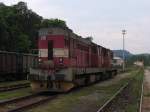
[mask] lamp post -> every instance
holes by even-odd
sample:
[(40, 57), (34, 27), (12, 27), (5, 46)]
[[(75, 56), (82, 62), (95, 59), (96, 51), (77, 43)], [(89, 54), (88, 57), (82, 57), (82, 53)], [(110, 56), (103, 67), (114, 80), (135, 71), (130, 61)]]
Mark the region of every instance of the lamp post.
[(125, 52), (124, 54), (125, 48), (125, 35), (127, 31), (126, 30), (122, 30), (123, 40), (123, 54), (122, 52), (123, 60), (123, 72), (125, 69)]

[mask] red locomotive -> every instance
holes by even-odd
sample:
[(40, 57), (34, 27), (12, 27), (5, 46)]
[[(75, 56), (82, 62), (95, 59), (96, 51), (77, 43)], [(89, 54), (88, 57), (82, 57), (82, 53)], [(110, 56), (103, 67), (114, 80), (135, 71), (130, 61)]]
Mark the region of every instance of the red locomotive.
[(40, 29), (39, 34), (38, 44), (39, 56), (39, 67), (37, 68), (31, 68), (30, 71), (28, 78), (31, 82), (31, 86), (34, 91), (58, 91), (62, 92), (63, 91), (67, 91), (74, 87), (85, 85), (110, 78), (116, 75), (117, 71), (111, 67), (111, 63), (113, 56), (113, 55), (112, 51), (94, 43), (89, 39), (87, 38), (81, 38), (83, 37), (77, 35), (70, 30), (68, 29), (59, 28), (55, 27), (56, 28), (46, 28)]

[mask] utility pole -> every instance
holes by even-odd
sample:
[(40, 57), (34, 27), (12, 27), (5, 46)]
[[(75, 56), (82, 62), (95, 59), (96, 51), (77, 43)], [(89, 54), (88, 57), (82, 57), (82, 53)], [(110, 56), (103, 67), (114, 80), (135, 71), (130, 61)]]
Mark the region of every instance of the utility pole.
[(123, 40), (123, 54), (122, 52), (123, 60), (123, 67), (122, 65), (123, 69), (122, 67), (123, 71), (125, 71), (125, 51), (124, 53), (125, 49), (125, 38), (126, 30), (122, 30)]

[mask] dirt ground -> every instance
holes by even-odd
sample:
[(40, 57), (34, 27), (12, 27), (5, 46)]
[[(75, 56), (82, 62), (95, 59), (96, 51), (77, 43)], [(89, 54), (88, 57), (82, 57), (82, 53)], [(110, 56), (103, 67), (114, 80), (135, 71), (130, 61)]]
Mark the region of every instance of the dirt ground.
[(112, 79), (107, 80), (103, 82), (98, 83), (97, 85), (102, 86), (106, 86), (117, 83), (119, 81), (124, 78), (129, 76), (131, 74), (129, 73), (121, 73), (119, 74)]
[(142, 110), (142, 112), (150, 112), (150, 69), (146, 69), (144, 75), (145, 75), (144, 80), (144, 91), (143, 94), (144, 92), (143, 97)]

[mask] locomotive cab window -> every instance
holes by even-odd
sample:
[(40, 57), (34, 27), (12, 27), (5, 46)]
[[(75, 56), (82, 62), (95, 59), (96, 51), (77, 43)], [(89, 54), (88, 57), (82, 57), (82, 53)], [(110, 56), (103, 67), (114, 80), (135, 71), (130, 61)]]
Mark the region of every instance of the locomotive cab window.
[(53, 58), (53, 41), (51, 40), (52, 41), (48, 41), (48, 60), (52, 60)]

